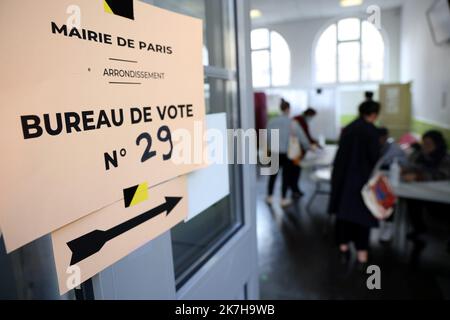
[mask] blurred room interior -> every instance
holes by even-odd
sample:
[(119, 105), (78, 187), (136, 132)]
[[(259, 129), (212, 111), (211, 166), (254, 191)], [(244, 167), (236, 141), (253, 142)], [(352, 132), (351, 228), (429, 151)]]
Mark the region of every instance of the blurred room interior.
[[(372, 262), (383, 270), (383, 291), (368, 291), (362, 273), (339, 265), (334, 237), (333, 219), (328, 213), (332, 161), (342, 129), (358, 117), (358, 107), (363, 100), (366, 92), (372, 92), (375, 100), (381, 102), (381, 113), (377, 126), (389, 128), (389, 138), (398, 143), (406, 150), (409, 144), (407, 136), (421, 141), (421, 135), (430, 130), (438, 130), (450, 142), (450, 49), (448, 45), (450, 18), (446, 1), (382, 0), (322, 0), (318, 1), (296, 0), (252, 0), (251, 5), (252, 28), (251, 37), (253, 78), (257, 127), (265, 128), (270, 120), (280, 114), (279, 107), (282, 98), (291, 103), (291, 117), (299, 116), (310, 107), (318, 112), (309, 125), (312, 137), (326, 147), (317, 153), (309, 153), (300, 165), (303, 169), (299, 186), (306, 195), (286, 208), (280, 207), (279, 192), (275, 191), (274, 204), (267, 206), (267, 179), (261, 176), (258, 181), (258, 238), (261, 297), (271, 299), (386, 299), (449, 298), (450, 274), (448, 199), (450, 187), (448, 183), (435, 187), (443, 191), (441, 199), (432, 199), (448, 204), (425, 212), (428, 229), (424, 242), (415, 243), (407, 237), (411, 228), (408, 219), (396, 212), (392, 233), (384, 239), (380, 228), (371, 231)], [(398, 200), (401, 205), (413, 196), (405, 194)], [(419, 188), (418, 193), (429, 192)]]

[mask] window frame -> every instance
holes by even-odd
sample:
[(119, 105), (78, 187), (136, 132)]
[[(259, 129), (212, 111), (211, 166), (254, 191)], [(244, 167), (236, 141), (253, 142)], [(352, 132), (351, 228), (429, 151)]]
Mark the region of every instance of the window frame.
[[(230, 193), (227, 197), (233, 197), (232, 192), (235, 198), (230, 198), (230, 213), (235, 219), (234, 223), (219, 233), (221, 234), (208, 244), (208, 248), (201, 255), (197, 256), (194, 262), (187, 268), (178, 274), (174, 271), (175, 290), (177, 294), (182, 293), (202, 268), (209, 264), (212, 258), (218, 254), (230, 240), (235, 237), (241, 232), (245, 231), (249, 222), (245, 214), (243, 192), (244, 171), (242, 166), (229, 165), (230, 174), (234, 175), (234, 179), (230, 179)], [(204, 70), (204, 82), (206, 83), (209, 79), (216, 80), (230, 81), (236, 83), (236, 104), (233, 109), (231, 114), (227, 114), (227, 122), (228, 129), (233, 128), (241, 128), (242, 123), (241, 112), (242, 106), (240, 86), (241, 87), (240, 67), (238, 63), (232, 67), (214, 64), (213, 60), (210, 55), (209, 64), (203, 66)], [(232, 54), (237, 62), (240, 48), (239, 47), (238, 31), (240, 28), (238, 21), (237, 0), (226, 0), (231, 7), (221, 13), (224, 15), (233, 16), (233, 21), (232, 26), (235, 34), (234, 39), (235, 50)], [(174, 241), (172, 234), (173, 229), (170, 229), (171, 247), (173, 247)], [(173, 263), (175, 263), (174, 251), (172, 249), (171, 254)], [(208, 51), (208, 55), (212, 54)]]
[[(266, 27), (257, 27), (259, 28), (251, 29), (251, 33), (256, 30), (268, 30), (268, 46), (266, 47), (255, 49), (252, 48), (252, 43), (250, 43), (251, 57), (253, 57), (253, 52), (262, 52), (267, 51), (269, 54), (269, 86), (254, 86), (254, 83), (252, 83), (254, 89), (262, 90), (266, 89), (279, 88), (286, 88), (291, 85), (292, 63), (292, 59), (291, 50), (289, 44), (283, 35), (277, 31), (271, 29)], [(288, 84), (284, 85), (273, 85), (273, 81), (272, 50), (272, 34), (273, 32), (278, 34), (285, 42), (289, 51), (290, 56)], [(253, 59), (252, 62), (253, 64)]]
[[(370, 80), (368, 81), (362, 80), (363, 70), (363, 23), (368, 22), (364, 16), (358, 15), (352, 15), (348, 16), (342, 16), (336, 19), (329, 21), (325, 26), (321, 28), (317, 35), (313, 44), (312, 53), (312, 78), (314, 84), (324, 87), (342, 86), (367, 85), (376, 85), (385, 82), (389, 77), (389, 41), (387, 34), (383, 28), (377, 29), (381, 36), (384, 44), (383, 75), (382, 79), (378, 80)], [(316, 54), (317, 46), (322, 36), (327, 29), (335, 24), (336, 27), (336, 68), (335, 73), (336, 81), (332, 82), (320, 82), (317, 78), (317, 63)], [(353, 42), (358, 43), (360, 49), (359, 58), (359, 68), (358, 72), (359, 76), (359, 81), (341, 81), (339, 77), (339, 44), (346, 43), (351, 43)], [(355, 18), (359, 20), (360, 35), (358, 39), (348, 40), (339, 40), (339, 22), (346, 19), (350, 19)]]

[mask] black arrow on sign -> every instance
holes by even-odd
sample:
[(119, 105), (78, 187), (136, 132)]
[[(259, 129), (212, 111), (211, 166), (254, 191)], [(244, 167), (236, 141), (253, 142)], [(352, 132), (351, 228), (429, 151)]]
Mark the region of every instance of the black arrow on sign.
[(140, 215), (133, 218), (106, 231), (96, 230), (82, 236), (67, 243), (68, 246), (72, 252), (72, 256), (70, 264), (71, 266), (87, 258), (100, 251), (105, 244), (116, 237), (123, 234), (140, 225), (150, 220), (164, 212), (166, 212), (167, 217), (175, 207), (182, 199), (181, 197), (165, 197), (166, 202)]

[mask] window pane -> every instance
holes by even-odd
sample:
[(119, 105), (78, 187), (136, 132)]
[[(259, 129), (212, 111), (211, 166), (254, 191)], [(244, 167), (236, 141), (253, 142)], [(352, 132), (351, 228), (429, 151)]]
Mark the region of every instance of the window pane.
[(339, 41), (359, 40), (360, 36), (360, 20), (357, 18), (351, 18), (347, 19), (339, 20), (338, 25), (338, 37)]
[(271, 55), (272, 77), (272, 86), (286, 86), (290, 84), (291, 57), (289, 47), (287, 43), (281, 35), (276, 32), (271, 32)]
[[(171, 230), (173, 257), (177, 287), (180, 287), (202, 264), (206, 262), (213, 253), (237, 230), (242, 226), (242, 210), (240, 206), (241, 201), (240, 196), (242, 193), (240, 179), (240, 167), (229, 165), (230, 179), (230, 195), (217, 203), (193, 219), (186, 223), (181, 223)], [(220, 79), (208, 78), (205, 84), (205, 94), (208, 113), (216, 113), (223, 112), (227, 113), (228, 128), (237, 128), (239, 124), (238, 114), (237, 81), (228, 81)]]
[(177, 280), (177, 285), (188, 279), (191, 268), (196, 266), (201, 260), (202, 255), (206, 254), (216, 242), (221, 240), (225, 232), (231, 228), (236, 222), (235, 216), (230, 214), (230, 197), (228, 197), (209, 208), (204, 212), (186, 224), (180, 224), (172, 229), (172, 247), (174, 259), (175, 276)]
[(362, 71), (362, 81), (379, 81), (383, 80), (384, 74), (384, 68), (385, 48), (383, 39), (381, 34), (378, 30), (374, 25), (370, 23), (365, 21), (362, 25)]
[(344, 43), (340, 43), (338, 47), (339, 63), (339, 81), (344, 82), (356, 82), (360, 80), (360, 46), (359, 42), (348, 42)]
[(265, 50), (261, 51), (256, 51), (252, 52), (252, 61), (253, 85), (255, 88), (268, 87), (270, 86), (270, 57), (269, 50)]
[(325, 30), (325, 31), (320, 37), (316, 47), (315, 56), (315, 63), (316, 81), (320, 83), (332, 83), (336, 82), (336, 47), (337, 43), (336, 28), (335, 24)]
[[(203, 34), (204, 44), (207, 50), (203, 50), (204, 58), (204, 63), (208, 62), (208, 65), (236, 70), (237, 65), (236, 58), (236, 38), (235, 25), (234, 6), (233, 1), (229, 0), (224, 1), (216, 0), (185, 0), (181, 1), (177, 0), (154, 0), (149, 2), (156, 6), (176, 12), (198, 18), (203, 20)], [(208, 58), (205, 58), (206, 51)]]
[(270, 44), (269, 43), (269, 30), (267, 29), (256, 29), (251, 32), (251, 46), (252, 50), (264, 49), (268, 49)]
[[(240, 194), (242, 194), (240, 181), (241, 175), (240, 167), (230, 165), (230, 195), (187, 223), (181, 223), (171, 230), (172, 247), (177, 288), (183, 283), (217, 251), (235, 231), (242, 227), (242, 211)], [(235, 15), (234, 0), (152, 0), (153, 4), (166, 9), (203, 19), (204, 41), (203, 56), (204, 64), (235, 71), (237, 66), (236, 57), (236, 44)], [(238, 82), (212, 78), (207, 78), (204, 87), (207, 113), (213, 113), (226, 112), (228, 121), (228, 128), (239, 128)]]

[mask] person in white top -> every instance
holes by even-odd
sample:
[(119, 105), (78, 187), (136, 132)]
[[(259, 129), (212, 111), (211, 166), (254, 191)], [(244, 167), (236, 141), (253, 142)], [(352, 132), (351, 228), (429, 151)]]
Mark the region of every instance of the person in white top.
[[(287, 197), (287, 193), (290, 188), (294, 192), (298, 189), (297, 182), (293, 173), (294, 169), (294, 163), (288, 157), (289, 142), (291, 135), (295, 136), (304, 150), (308, 150), (311, 146), (311, 145), (306, 135), (298, 123), (290, 118), (290, 104), (282, 98), (280, 107), (282, 114), (269, 122), (268, 129), (269, 134), (268, 143), (271, 141), (271, 130), (279, 130), (279, 144), (277, 147), (268, 145), (270, 152), (274, 155), (279, 157), (280, 170), (282, 170), (282, 197), (281, 204), (283, 208), (291, 205), (292, 201)], [(278, 172), (271, 176), (269, 180), (267, 202), (270, 206), (273, 202), (273, 196), (276, 179), (278, 175)]]

